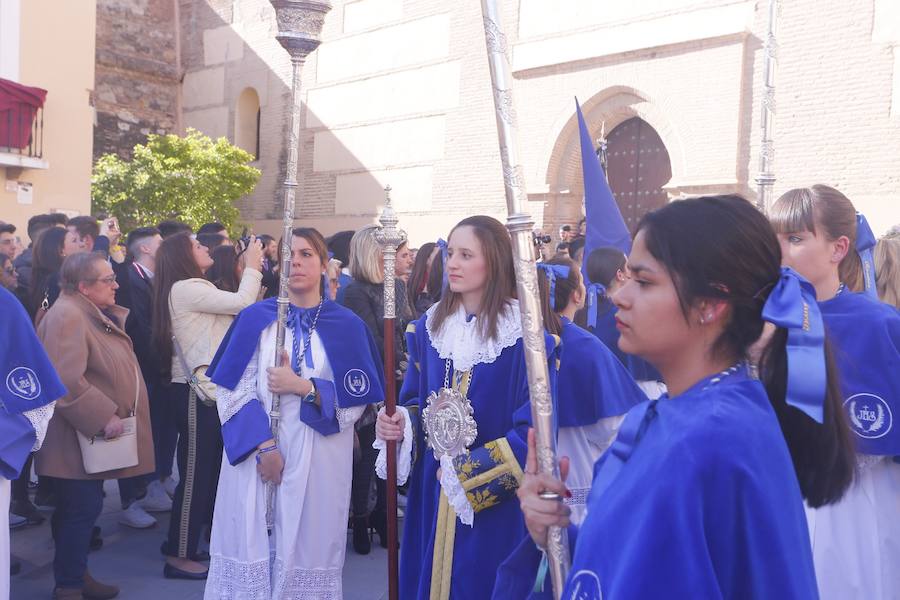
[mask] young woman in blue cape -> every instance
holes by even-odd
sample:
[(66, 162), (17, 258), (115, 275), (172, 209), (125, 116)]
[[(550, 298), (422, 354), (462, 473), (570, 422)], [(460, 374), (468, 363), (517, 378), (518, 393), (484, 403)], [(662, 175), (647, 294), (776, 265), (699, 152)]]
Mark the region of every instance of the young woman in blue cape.
[[(497, 566), (527, 535), (514, 493), (522, 477), (530, 408), (519, 306), (517, 302), (511, 242), (506, 229), (492, 217), (476, 216), (462, 220), (451, 232), (448, 241), (448, 286), (441, 299), (408, 328), (409, 366), (401, 392), (401, 407), (392, 419), (381, 413), (376, 424), (377, 444), (383, 447), (383, 440), (399, 440), (398, 480), (402, 484), (409, 472), (410, 483), (400, 559), (400, 598), (480, 600), (491, 597)], [(426, 442), (427, 423), (436, 423), (429, 434), (444, 439), (438, 420), (425, 415), (431, 393), (451, 388), (467, 398), (477, 430), (474, 439), (465, 440), (465, 450), (453, 460), (443, 453), (440, 462)], [(555, 371), (555, 340), (546, 334), (550, 366)], [(376, 467), (383, 477), (384, 451)]]
[(864, 219), (842, 193), (826, 185), (790, 190), (774, 203), (770, 217), (781, 244), (784, 263), (805, 276), (815, 288), (826, 329), (834, 345), (843, 403), (857, 446), (858, 479), (840, 503), (807, 511), (820, 595), (825, 599), (864, 598), (900, 598), (900, 465), (893, 458), (900, 454), (900, 315), (895, 307), (879, 302), (875, 293), (871, 249), (876, 241)]
[[(5, 289), (0, 288), (0, 331), (4, 332), (5, 342), (0, 347), (0, 448), (0, 515), (9, 515), (10, 482), (18, 477), (30, 454), (40, 448), (53, 413), (55, 401), (65, 395), (66, 391), (36, 334), (30, 318), (18, 299)], [(0, 600), (9, 599), (9, 529), (7, 523), (0, 523)]]
[[(642, 218), (629, 259), (629, 279), (615, 295), (621, 349), (648, 359), (663, 375), (669, 395), (637, 405), (627, 415), (612, 446), (597, 462), (585, 520), (577, 532), (569, 528), (576, 547), (563, 598), (585, 600), (692, 598), (815, 599), (817, 590), (802, 498), (817, 507), (838, 500), (853, 478), (853, 453), (833, 369), (828, 367), (823, 328), (811, 285), (793, 271), (781, 268), (778, 242), (766, 218), (749, 203), (735, 195), (676, 201)], [(527, 594), (534, 580), (514, 575), (546, 540), (548, 526), (569, 526), (568, 509), (563, 504), (540, 498), (542, 489), (565, 494), (565, 484), (547, 475), (532, 475), (536, 459), (531, 451), (519, 497), (534, 544), (510, 559), (500, 574), (516, 598)], [(757, 380), (745, 363), (750, 346), (760, 337), (765, 320), (778, 326), (762, 353)]]
[(639, 386), (650, 399), (657, 398), (666, 391), (661, 375), (650, 363), (638, 356), (624, 352), (617, 346), (620, 334), (616, 327), (615, 316), (618, 310), (610, 297), (626, 282), (627, 258), (617, 247), (603, 247), (593, 250), (587, 258), (584, 270), (590, 282), (586, 288), (585, 306), (576, 317), (576, 323), (584, 327), (595, 335), (626, 367)]
[(572, 495), (565, 500), (571, 509), (571, 521), (579, 526), (584, 517), (586, 499), (591, 486), (594, 463), (612, 442), (624, 416), (631, 407), (647, 399), (625, 367), (599, 339), (572, 322), (575, 312), (584, 306), (585, 288), (581, 273), (573, 260), (560, 256), (538, 264), (538, 275), (545, 329), (561, 339), (558, 365), (556, 421), (559, 427), (557, 453), (569, 459), (569, 472), (566, 483)]
[[(210, 550), (211, 559), (205, 594), (208, 600), (342, 598), (341, 575), (345, 554), (354, 443), (353, 426), (367, 404), (383, 401), (383, 381), (380, 355), (365, 324), (354, 313), (326, 298), (322, 283), (328, 257), (324, 238), (314, 229), (300, 228), (292, 230), (289, 290), (290, 306), (284, 348), (276, 350), (276, 298), (268, 299), (244, 309), (234, 321), (207, 372), (217, 386), (217, 403), (225, 449), (217, 492)], [(266, 482), (276, 484), (273, 536), (266, 535)], [(274, 393), (281, 396), (278, 443), (273, 439), (269, 418)]]

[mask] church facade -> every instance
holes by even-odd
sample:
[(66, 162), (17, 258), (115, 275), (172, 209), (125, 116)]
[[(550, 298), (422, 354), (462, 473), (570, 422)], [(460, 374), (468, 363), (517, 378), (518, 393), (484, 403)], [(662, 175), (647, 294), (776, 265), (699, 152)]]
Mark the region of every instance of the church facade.
[[(500, 0), (513, 71), (520, 151), (526, 175), (530, 214), (547, 233), (582, 217), (582, 191), (575, 98), (580, 102), (593, 137), (608, 139), (608, 176), (626, 222), (633, 227), (644, 212), (685, 194), (736, 192), (755, 200), (761, 133), (760, 126), (767, 0), (644, 0), (637, 2)], [(304, 67), (298, 218), (328, 234), (376, 220), (388, 183), (403, 225), (415, 245), (445, 235), (455, 221), (475, 213), (506, 217), (500, 163), (479, 1), (435, 0), (334, 0), (323, 29), (323, 42)], [(900, 153), (888, 149), (900, 148), (900, 8), (889, 0), (782, 1), (777, 22), (776, 113), (774, 135), (775, 196), (789, 188), (823, 182), (839, 187), (864, 211), (878, 234), (900, 221)], [(290, 107), (290, 66), (287, 54), (275, 40), (274, 12), (267, 0), (149, 0), (121, 3), (102, 0), (97, 5), (127, 5), (145, 13), (157, 2), (170, 10), (173, 78), (167, 78), (171, 102), (160, 102), (159, 129), (180, 130), (191, 126), (215, 137), (224, 136), (253, 153), (263, 176), (253, 194), (241, 201), (242, 214), (260, 233), (278, 231), (285, 148), (283, 133)], [(98, 58), (103, 21), (98, 18)]]

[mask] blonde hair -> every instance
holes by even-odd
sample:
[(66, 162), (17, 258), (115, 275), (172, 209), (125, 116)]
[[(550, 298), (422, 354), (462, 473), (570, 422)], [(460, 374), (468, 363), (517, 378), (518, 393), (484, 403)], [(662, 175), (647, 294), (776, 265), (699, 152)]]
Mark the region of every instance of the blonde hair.
[(354, 280), (374, 284), (383, 283), (383, 276), (382, 253), (381, 248), (375, 237), (375, 233), (379, 228), (375, 225), (366, 225), (356, 232), (350, 241), (349, 260), (350, 273)]
[(900, 308), (900, 235), (888, 235), (878, 240), (874, 250), (874, 258), (876, 269), (877, 290), (879, 298), (884, 302)]

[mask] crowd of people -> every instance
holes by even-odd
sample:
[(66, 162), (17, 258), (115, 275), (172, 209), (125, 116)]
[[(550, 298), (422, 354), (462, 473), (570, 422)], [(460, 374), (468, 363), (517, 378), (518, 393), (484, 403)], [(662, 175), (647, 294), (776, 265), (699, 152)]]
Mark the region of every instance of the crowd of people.
[[(518, 598), (549, 596), (552, 587), (544, 567), (549, 527), (567, 529), (573, 563), (564, 598), (900, 598), (900, 428), (892, 422), (900, 405), (900, 228), (876, 240), (848, 198), (833, 188), (819, 185), (784, 193), (767, 217), (737, 195), (676, 201), (643, 217), (630, 249), (586, 246), (586, 222), (560, 227), (558, 244), (538, 232), (534, 237), (561, 479), (538, 472), (512, 245), (505, 226), (489, 216), (471, 216), (455, 225), (444, 239), (396, 250), (394, 348), (385, 348), (384, 263), (375, 225), (326, 237), (313, 228), (297, 227), (289, 240), (285, 345), (277, 346), (282, 245), (270, 235), (233, 237), (217, 222), (196, 229), (174, 220), (121, 233), (116, 219), (40, 214), (28, 220), (26, 249), (10, 224), (0, 223), (0, 283), (6, 350), (0, 351), (7, 444), (0, 451), (0, 499), (9, 499), (9, 527), (39, 526), (52, 508), (54, 598), (114, 598), (120, 588), (91, 577), (87, 555), (102, 545), (103, 483), (117, 480), (124, 527), (152, 528), (159, 512), (171, 513), (159, 563), (165, 578), (206, 581), (207, 600), (339, 598), (349, 527), (355, 553), (369, 554), (374, 536), (387, 548), (386, 441), (396, 442), (401, 505), (400, 598)], [(442, 447), (435, 403), (449, 397), (469, 419), (453, 453)], [(387, 377), (396, 378), (398, 410), (389, 417), (383, 407)], [(393, 352), (396, 373), (384, 373), (385, 352)], [(9, 558), (9, 538), (0, 536), (0, 559)]]

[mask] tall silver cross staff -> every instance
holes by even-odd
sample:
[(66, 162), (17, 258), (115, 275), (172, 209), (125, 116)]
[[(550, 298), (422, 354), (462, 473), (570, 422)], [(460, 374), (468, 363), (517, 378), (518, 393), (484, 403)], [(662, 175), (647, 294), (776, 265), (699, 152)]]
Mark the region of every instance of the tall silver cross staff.
[[(321, 44), (320, 35), (325, 16), (332, 9), (328, 0), (269, 0), (276, 11), (277, 31), (276, 38), (290, 55), (292, 67), (292, 101), (289, 127), (285, 132), (287, 156), (283, 186), (283, 229), (281, 247), (281, 264), (279, 292), (277, 302), (276, 363), (285, 344), (285, 331), (289, 304), (288, 293), (291, 259), (291, 242), (295, 211), (295, 191), (297, 184), (301, 96), (301, 72), (307, 56)], [(275, 485), (267, 482), (266, 487), (266, 527), (271, 531), (274, 526)], [(280, 416), (280, 395), (274, 394), (269, 415), (273, 439), (278, 443)]]
[[(532, 239), (533, 220), (523, 212), (527, 199), (524, 187), (524, 174), (518, 158), (516, 117), (512, 95), (512, 80), (508, 61), (506, 38), (502, 30), (496, 0), (481, 0), (483, 20), (492, 85), (508, 214), (507, 227), (512, 237), (518, 297), (521, 309), (522, 329), (533, 424), (535, 431), (538, 466), (541, 472), (559, 477), (555, 448), (555, 433), (553, 425), (553, 409), (544, 339), (544, 333)], [(570, 564), (566, 530), (555, 527), (549, 530), (547, 552), (555, 599), (561, 596)], [(541, 494), (547, 498), (561, 499), (555, 494)]]

